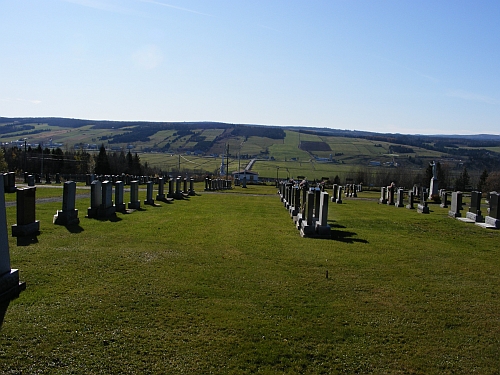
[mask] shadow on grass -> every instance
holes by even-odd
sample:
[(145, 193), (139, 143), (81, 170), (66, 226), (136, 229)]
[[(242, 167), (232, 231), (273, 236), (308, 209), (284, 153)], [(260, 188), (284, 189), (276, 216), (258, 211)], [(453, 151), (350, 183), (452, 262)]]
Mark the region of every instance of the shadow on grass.
[(328, 225), (332, 228), (346, 228), (346, 227), (340, 224), (338, 224), (333, 220), (328, 220)]
[(80, 225), (76, 224), (77, 225), (66, 225), (65, 228), (71, 233), (77, 234), (82, 232), (85, 230)]
[(353, 237), (357, 235), (356, 233), (347, 231), (333, 230), (332, 228), (331, 233), (331, 239), (334, 240), (343, 242), (348, 243), (356, 243), (354, 242), (363, 243), (368, 243), (368, 241), (363, 239), (353, 238)]
[(10, 299), (8, 299), (8, 300), (0, 302), (0, 328), (1, 328), (9, 305), (10, 303)]

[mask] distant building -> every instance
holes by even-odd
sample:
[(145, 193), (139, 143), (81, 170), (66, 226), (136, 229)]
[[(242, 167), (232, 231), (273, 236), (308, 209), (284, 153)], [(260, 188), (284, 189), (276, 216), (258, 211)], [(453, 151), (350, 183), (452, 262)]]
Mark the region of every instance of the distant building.
[(232, 173), (233, 178), (235, 179), (244, 180), (242, 179), (246, 177), (247, 181), (256, 183), (259, 182), (259, 174), (255, 172), (249, 171), (237, 171)]

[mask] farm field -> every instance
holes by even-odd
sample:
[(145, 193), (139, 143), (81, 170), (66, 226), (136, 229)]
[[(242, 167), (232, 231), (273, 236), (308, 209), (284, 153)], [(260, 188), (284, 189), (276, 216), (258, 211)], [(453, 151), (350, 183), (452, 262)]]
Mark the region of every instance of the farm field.
[[(41, 236), (29, 246), (17, 246), (15, 238), (9, 237), (12, 268), (19, 268), (21, 279), (27, 282), (27, 290), (8, 305), (0, 330), (0, 360), (3, 372), (51, 374), (76, 373), (282, 373), (301, 374), (334, 373), (495, 374), (500, 367), (499, 256), (499, 231), (489, 231), (448, 218), (447, 210), (431, 204), (431, 215), (375, 203), (380, 193), (362, 192), (359, 199), (345, 199), (342, 205), (330, 205), (329, 223), (334, 231), (330, 240), (301, 238), (272, 186), (251, 186), (218, 193), (204, 192), (197, 186), (198, 196), (157, 207), (143, 206), (141, 210), (106, 221), (84, 218), (89, 199), (78, 199), (80, 226), (69, 228), (52, 225), (52, 218), (61, 202), (37, 204), (37, 219), (41, 221)], [(15, 222), (15, 207), (7, 207), (8, 227)], [(53, 196), (58, 189), (39, 187), (40, 196)], [(88, 192), (79, 186), (77, 194)], [(142, 202), (146, 191), (140, 190)]]

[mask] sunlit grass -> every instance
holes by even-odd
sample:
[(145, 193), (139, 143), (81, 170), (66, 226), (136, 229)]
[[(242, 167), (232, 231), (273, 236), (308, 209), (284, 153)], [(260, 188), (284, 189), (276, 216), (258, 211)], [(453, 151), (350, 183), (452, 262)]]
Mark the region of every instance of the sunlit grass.
[[(118, 216), (116, 221), (84, 219), (89, 199), (76, 200), (81, 220), (80, 227), (70, 230), (52, 224), (52, 218), (61, 203), (38, 204), (36, 217), (42, 222), (38, 243), (17, 248), (15, 238), (10, 238), (12, 266), (20, 269), (21, 278), (27, 282), (27, 290), (9, 306), (0, 333), (0, 361), (4, 373), (255, 373), (417, 373), (422, 374), (469, 373), (495, 374), (500, 366), (499, 325), (499, 232), (489, 231), (448, 218), (446, 210), (432, 204), (430, 215), (376, 203), (377, 192), (360, 193), (361, 199), (345, 199), (343, 205), (330, 204), (329, 220), (333, 230), (333, 240), (302, 239), (272, 187), (249, 186), (226, 193), (202, 193), (195, 197)], [(9, 227), (15, 220), (15, 207), (7, 208)]]

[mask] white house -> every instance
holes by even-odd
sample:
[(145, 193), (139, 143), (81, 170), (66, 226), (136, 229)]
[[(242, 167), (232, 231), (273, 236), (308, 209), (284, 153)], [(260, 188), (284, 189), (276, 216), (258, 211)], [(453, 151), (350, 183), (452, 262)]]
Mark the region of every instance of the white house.
[(234, 172), (232, 173), (233, 179), (238, 179), (243, 180), (246, 176), (247, 182), (252, 182), (256, 183), (259, 182), (259, 177), (258, 173), (250, 171), (240, 171), (238, 172)]

